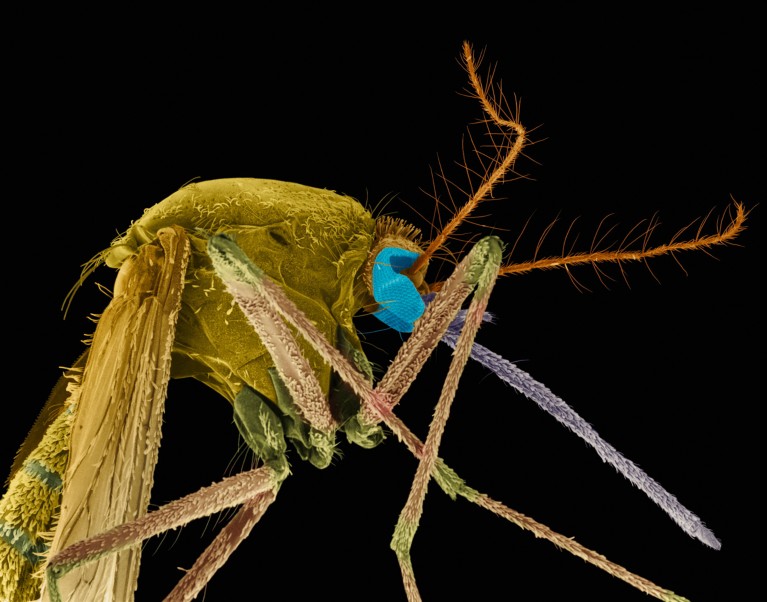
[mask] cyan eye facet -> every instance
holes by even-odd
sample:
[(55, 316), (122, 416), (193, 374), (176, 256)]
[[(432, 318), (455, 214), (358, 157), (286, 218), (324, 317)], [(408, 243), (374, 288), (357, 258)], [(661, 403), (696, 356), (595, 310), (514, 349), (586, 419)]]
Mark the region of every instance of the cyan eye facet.
[(420, 294), (411, 280), (400, 273), (412, 265), (419, 254), (415, 252), (393, 247), (386, 247), (377, 255), (372, 272), (373, 294), (381, 309), (373, 314), (388, 326), (400, 332), (412, 332), (414, 323), (424, 313), (425, 305)]

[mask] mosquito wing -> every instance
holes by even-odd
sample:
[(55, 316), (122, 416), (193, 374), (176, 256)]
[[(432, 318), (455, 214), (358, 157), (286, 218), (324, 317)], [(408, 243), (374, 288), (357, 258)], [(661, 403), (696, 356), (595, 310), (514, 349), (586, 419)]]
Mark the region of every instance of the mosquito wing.
[[(99, 320), (83, 374), (70, 442), (69, 462), (65, 474), (60, 517), (50, 550), (51, 555), (74, 543), (146, 514), (158, 452), (163, 411), (170, 373), (171, 356), (189, 252), (188, 238), (183, 228), (174, 226), (160, 230), (155, 241), (142, 247), (124, 263), (117, 277), (113, 299)], [(63, 600), (132, 600), (137, 582), (141, 547), (135, 547), (72, 570), (57, 583)]]

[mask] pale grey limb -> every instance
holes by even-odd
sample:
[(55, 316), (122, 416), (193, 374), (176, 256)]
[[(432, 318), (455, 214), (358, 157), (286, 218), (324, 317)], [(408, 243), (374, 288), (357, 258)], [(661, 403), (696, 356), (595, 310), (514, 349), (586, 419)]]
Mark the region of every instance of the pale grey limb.
[[(475, 342), (470, 353), (472, 358), (492, 371), (502, 380), (530, 399), (591, 446), (603, 461), (611, 465), (630, 482), (642, 491), (655, 503), (688, 535), (717, 550), (721, 549), (721, 543), (715, 535), (704, 523), (701, 518), (680, 503), (678, 499), (631, 460), (622, 455), (617, 449), (602, 438), (591, 425), (580, 416), (562, 399), (527, 373), (508, 360)], [(465, 318), (463, 310), (441, 339), (449, 346), (455, 348), (462, 325)]]

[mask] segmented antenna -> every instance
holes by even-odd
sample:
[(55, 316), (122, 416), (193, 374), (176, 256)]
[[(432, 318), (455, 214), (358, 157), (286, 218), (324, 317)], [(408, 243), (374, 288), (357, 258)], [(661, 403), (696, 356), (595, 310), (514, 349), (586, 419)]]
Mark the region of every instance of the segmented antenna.
[[(492, 197), (494, 188), (505, 181), (511, 172), (525, 145), (529, 143), (526, 129), (519, 121), (519, 103), (515, 103), (514, 109), (509, 108), (500, 86), (494, 86), (492, 68), (485, 84), (479, 76), (478, 69), (482, 59), (475, 60), (471, 45), (464, 41), (462, 58), (471, 86), (469, 94), (480, 102), (485, 116), (484, 122), (492, 129), (491, 135), (501, 135), (501, 139), (494, 142), (495, 155), (486, 154), (473, 145), (473, 152), (485, 168), (480, 185), (472, 192), (468, 201), (459, 209), (408, 270), (402, 273), (413, 275), (438, 251), (443, 248), (462, 222), (466, 221), (478, 204)], [(536, 254), (553, 225), (548, 227), (540, 238), (535, 255), (530, 261), (502, 264), (499, 275), (518, 274), (540, 269), (567, 268), (588, 263), (601, 275), (598, 263), (615, 263), (625, 279), (622, 263), (633, 261), (645, 262), (651, 258), (669, 254), (679, 263), (676, 254), (681, 251), (707, 251), (711, 247), (731, 243), (744, 229), (747, 212), (742, 204), (733, 200), (733, 204), (717, 220), (715, 233), (703, 236), (703, 229), (710, 215), (700, 221), (695, 235), (690, 240), (679, 240), (698, 220), (680, 229), (670, 242), (654, 246), (648, 245), (651, 235), (659, 223), (654, 219), (634, 237), (640, 225), (633, 228), (615, 250), (601, 246), (604, 236), (594, 236), (595, 243), (588, 252), (561, 253), (563, 255), (540, 258)], [(441, 288), (441, 282), (430, 283), (430, 289), (435, 291)], [(477, 173), (465, 165), (469, 177)], [(634, 243), (639, 245), (639, 249), (631, 249)]]
[(686, 226), (677, 232), (670, 242), (651, 247), (647, 245), (650, 236), (657, 225), (657, 221), (651, 221), (642, 234), (633, 239), (642, 239), (641, 249), (633, 250), (622, 244), (617, 250), (595, 250), (532, 260), (523, 262), (503, 264), (498, 275), (519, 274), (538, 269), (553, 269), (588, 264), (592, 265), (598, 273), (597, 263), (611, 262), (616, 264), (623, 273), (622, 263), (630, 261), (642, 261), (664, 255), (672, 255), (677, 262), (675, 254), (681, 251), (704, 251), (713, 246), (729, 244), (745, 229), (745, 221), (748, 213), (742, 203), (735, 201), (717, 221), (715, 233), (703, 236), (702, 230), (708, 220), (708, 216), (701, 220), (694, 238), (687, 240), (678, 240), (693, 224)]
[(494, 187), (504, 181), (504, 177), (511, 171), (527, 140), (526, 130), (518, 119), (518, 115), (508, 115), (502, 110), (503, 96), (499, 88), (496, 95), (492, 86), (492, 77), (486, 86), (478, 74), (479, 61), (475, 60), (472, 48), (468, 42), (463, 42), (463, 64), (468, 74), (471, 87), (471, 95), (480, 102), (488, 122), (497, 126), (505, 133), (505, 140), (495, 148), (505, 148), (506, 152), (491, 158), (491, 164), (480, 185), (466, 202), (430, 243), (428, 247), (406, 273), (416, 273), (445, 243), (462, 222), (466, 220), (480, 202), (491, 197)]

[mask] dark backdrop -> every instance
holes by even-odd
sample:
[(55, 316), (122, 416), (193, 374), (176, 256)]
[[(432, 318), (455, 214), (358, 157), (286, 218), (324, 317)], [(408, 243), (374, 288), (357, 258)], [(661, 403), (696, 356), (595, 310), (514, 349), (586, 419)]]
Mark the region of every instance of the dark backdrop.
[[(713, 210), (712, 222), (736, 199), (755, 211), (739, 245), (685, 256), (651, 262), (657, 281), (642, 265), (627, 268), (628, 286), (612, 268), (607, 289), (587, 267), (572, 272), (589, 291), (578, 290), (562, 271), (507, 278), (498, 283), (491, 304), (499, 323), (482, 331), (479, 338), (561, 395), (608, 440), (700, 515), (724, 542), (716, 553), (681, 532), (662, 512), (557, 422), (474, 365), (466, 371), (440, 453), (470, 484), (660, 584), (699, 602), (730, 598), (753, 577), (739, 552), (763, 527), (755, 527), (758, 413), (763, 394), (756, 387), (756, 355), (764, 345), (758, 284), (762, 279), (763, 130), (756, 90), (760, 67), (747, 49), (718, 39), (718, 23), (667, 31), (654, 25), (635, 30), (617, 19), (607, 27), (557, 20), (568, 34), (553, 33), (548, 14), (525, 20), (512, 12), (475, 25), (459, 18), (422, 25), (382, 24), (374, 14), (342, 27), (325, 14), (309, 15), (301, 24), (246, 15), (185, 14), (178, 22), (155, 24), (152, 15), (126, 15), (93, 28), (70, 26), (41, 30), (30, 15), (9, 62), (6, 156), (6, 244), (7, 390), (1, 457), (8, 462), (60, 372), (81, 350), (80, 340), (94, 328), (87, 316), (107, 303), (95, 282), (111, 286), (113, 274), (101, 270), (76, 297), (65, 322), (59, 308), (84, 263), (150, 206), (192, 179), (246, 176), (280, 179), (337, 190), (372, 205), (391, 198), (387, 208), (428, 230), (432, 208), (430, 171), (441, 163), (449, 177), (461, 182), (460, 142), (467, 125), (481, 115), (476, 104), (458, 94), (467, 81), (456, 61), (464, 38), (485, 49), (508, 93), (520, 96), (524, 124), (538, 127), (519, 169), (531, 179), (506, 185), (500, 199), (482, 208), (482, 221), (511, 243), (532, 218), (514, 260), (528, 259), (540, 232), (558, 216), (561, 225), (551, 233), (549, 251), (555, 254), (572, 219), (585, 247), (607, 214), (618, 241), (634, 224), (657, 214), (662, 224), (654, 241), (667, 240), (681, 227)], [(399, 570), (388, 543), (417, 464), (392, 437), (371, 452), (343, 445), (344, 459), (323, 472), (296, 463), (274, 506), (208, 588), (206, 600), (253, 598), (265, 590), (284, 599), (404, 600)], [(463, 501), (453, 503), (432, 485), (412, 554), (423, 599), (646, 600), (642, 593)], [(191, 381), (171, 385), (153, 500), (159, 505), (238, 470), (243, 462), (228, 404)], [(202, 521), (146, 543), (138, 600), (154, 600), (166, 594), (225, 518)], [(401, 406), (400, 415), (423, 437), (449, 360), (447, 348), (441, 349)], [(398, 336), (380, 332), (364, 336), (370, 356), (385, 366), (397, 350)]]

